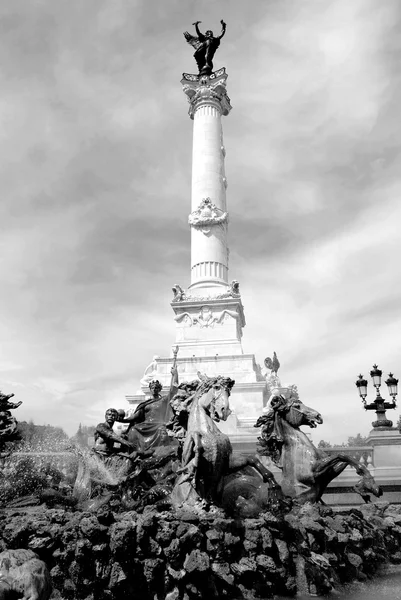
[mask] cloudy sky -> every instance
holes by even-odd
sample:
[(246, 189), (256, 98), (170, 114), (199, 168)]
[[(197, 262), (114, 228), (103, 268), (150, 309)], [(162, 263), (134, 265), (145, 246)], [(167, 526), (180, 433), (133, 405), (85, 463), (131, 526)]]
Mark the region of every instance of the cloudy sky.
[[(227, 22), (227, 34), (215, 58), (215, 67), (226, 66), (233, 111), (224, 121), (230, 221), (230, 279), (239, 279), (247, 322), (243, 340), (244, 351), (255, 353), (258, 363), (275, 350), (281, 361), (282, 380), (297, 383), (304, 402), (322, 412), (326, 421), (313, 436), (340, 443), (358, 432), (366, 435), (376, 414), (363, 412), (354, 383), (360, 371), (366, 376), (374, 363), (401, 376), (401, 235), (400, 141), (401, 69), (400, 3), (396, 0), (252, 0), (112, 0), (15, 0), (0, 4), (1, 97), (0, 102), (1, 204), (0, 388), (24, 402), (16, 417), (62, 426), (72, 435), (79, 424), (97, 424), (108, 405), (125, 406), (125, 394), (136, 393), (140, 376), (154, 354), (168, 356), (176, 334), (171, 306), (171, 284), (189, 285), (189, 228), (192, 126), (180, 82), (182, 72), (197, 72), (191, 50), (181, 34), (200, 19), (204, 28), (219, 30), (221, 17)], [(388, 415), (397, 421), (399, 409)]]

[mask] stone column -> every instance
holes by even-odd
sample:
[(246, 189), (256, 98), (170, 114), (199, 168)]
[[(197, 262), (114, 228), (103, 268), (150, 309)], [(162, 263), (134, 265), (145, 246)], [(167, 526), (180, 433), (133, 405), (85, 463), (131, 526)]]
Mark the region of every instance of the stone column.
[(226, 189), (227, 185), (224, 166), (225, 153), (221, 121), (221, 116), (229, 113), (231, 106), (226, 90), (226, 82), (227, 76), (224, 68), (208, 76), (184, 74), (181, 83), (190, 103), (189, 114), (194, 121), (193, 134), (191, 213), (189, 217), (189, 223), (191, 227), (191, 280), (190, 291), (192, 295), (217, 295), (227, 288), (228, 280), (228, 252), (227, 236), (228, 214), (226, 208)]

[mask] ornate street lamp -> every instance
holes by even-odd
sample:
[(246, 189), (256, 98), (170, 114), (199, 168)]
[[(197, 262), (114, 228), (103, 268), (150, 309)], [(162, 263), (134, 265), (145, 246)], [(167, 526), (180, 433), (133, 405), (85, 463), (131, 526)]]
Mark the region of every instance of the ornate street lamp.
[(392, 398), (392, 402), (387, 402), (381, 397), (380, 392), (382, 372), (376, 364), (375, 364), (370, 372), (376, 392), (376, 398), (371, 404), (366, 404), (367, 388), (368, 383), (361, 374), (360, 374), (356, 383), (360, 397), (361, 397), (365, 410), (376, 410), (377, 420), (371, 423), (374, 428), (383, 428), (387, 429), (392, 428), (393, 422), (386, 418), (386, 410), (396, 408), (396, 402), (395, 398), (398, 392), (397, 388), (398, 380), (390, 373), (385, 383), (388, 387), (389, 393)]

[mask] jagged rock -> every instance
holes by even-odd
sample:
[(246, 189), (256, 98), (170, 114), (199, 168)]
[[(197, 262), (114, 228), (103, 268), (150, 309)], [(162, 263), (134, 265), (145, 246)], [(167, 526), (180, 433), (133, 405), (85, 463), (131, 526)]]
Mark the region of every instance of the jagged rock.
[(283, 564), (287, 564), (289, 560), (290, 555), (287, 543), (283, 540), (279, 539), (276, 539), (275, 542), (279, 555), (281, 563)]
[(344, 545), (348, 543), (350, 537), (348, 533), (338, 533), (337, 538), (338, 544), (344, 544)]
[(231, 533), (226, 533), (224, 537), (224, 545), (228, 547), (236, 545), (240, 543), (240, 537), (232, 535)]
[(341, 521), (341, 520), (335, 517), (334, 518), (331, 516), (327, 516), (325, 520), (325, 530), (330, 529), (337, 532), (342, 532), (344, 534), (345, 530)]
[(143, 566), (143, 570), (145, 578), (150, 587), (160, 588), (163, 581), (164, 561), (155, 557), (151, 559), (145, 559)]
[(108, 589), (112, 591), (116, 588), (118, 588), (122, 583), (126, 581), (127, 576), (119, 562), (114, 562), (111, 567), (111, 571), (109, 580)]
[(50, 550), (55, 547), (56, 542), (55, 538), (47, 536), (45, 537), (37, 537), (32, 536), (29, 540), (28, 544), (28, 548), (34, 551), (46, 550)]
[(213, 563), (212, 565), (212, 569), (216, 576), (221, 579), (226, 583), (231, 586), (234, 584), (234, 576), (230, 571), (230, 567), (228, 563)]
[(221, 531), (217, 531), (216, 529), (211, 529), (206, 531), (206, 536), (210, 541), (215, 542), (216, 542), (222, 539), (223, 535)]
[(269, 530), (266, 528), (262, 528), (261, 531), (262, 548), (264, 551), (269, 550), (273, 547), (273, 537)]
[(251, 573), (256, 573), (256, 561), (252, 559), (247, 557), (242, 557), (239, 562), (231, 565), (231, 571), (236, 575), (241, 575)]
[(108, 529), (105, 525), (101, 525), (95, 515), (88, 517), (82, 518), (80, 522), (79, 527), (84, 536), (89, 539), (93, 543), (99, 543), (104, 540), (108, 533)]
[(75, 548), (75, 555), (77, 559), (82, 559), (88, 556), (91, 552), (93, 547), (89, 540), (85, 538), (82, 539), (78, 540), (77, 540)]
[(351, 542), (355, 542), (359, 543), (363, 538), (363, 536), (356, 528), (352, 529), (350, 534), (350, 538), (349, 538)]
[(359, 569), (363, 563), (363, 559), (358, 555), (354, 553), (350, 552), (347, 552), (346, 556), (351, 565), (352, 565), (356, 568)]
[(159, 543), (162, 546), (168, 546), (171, 542), (176, 533), (177, 527), (176, 523), (171, 522), (159, 521), (159, 526), (157, 532), (155, 536), (155, 541)]
[(110, 546), (106, 543), (101, 543), (103, 544), (99, 544), (92, 546), (92, 551), (95, 555), (99, 554), (103, 554), (109, 547)]
[(300, 519), (300, 525), (308, 532), (313, 532), (314, 534), (318, 534), (324, 532), (324, 527), (318, 521), (314, 521), (312, 517), (308, 516), (305, 516)]
[(69, 574), (71, 579), (75, 585), (79, 582), (83, 575), (83, 565), (79, 562), (75, 560), (69, 565), (68, 572)]
[(5, 599), (14, 597), (19, 598), (42, 600), (48, 600), (52, 592), (52, 588), (50, 574), (46, 564), (38, 558), (36, 554), (30, 550), (22, 549), (16, 549), (14, 550), (6, 550), (0, 554), (0, 597)]
[(199, 522), (199, 516), (193, 512), (190, 511), (185, 509), (176, 509), (176, 516), (177, 520), (182, 522), (182, 523), (186, 522), (196, 524), (200, 523)]
[(174, 569), (179, 568), (181, 561), (182, 550), (180, 542), (177, 538), (173, 540), (167, 548), (164, 548), (164, 554), (166, 558)]
[(52, 509), (40, 514), (15, 512), (5, 519), (0, 513), (0, 546), (25, 539), (25, 547), (32, 543), (36, 544), (48, 563), (55, 588), (55, 599), (64, 600), (115, 600), (140, 594), (140, 598), (164, 600), (169, 596), (178, 600), (200, 598), (232, 598), (234, 593), (245, 598), (270, 597), (274, 594), (290, 595), (295, 592), (294, 566), (304, 557), (304, 584), (298, 574), (298, 586), (304, 585), (306, 594), (314, 590), (319, 594), (352, 578), (362, 579), (384, 562), (401, 563), (401, 512), (394, 512), (388, 506), (382, 515), (379, 509), (372, 509), (367, 520), (362, 509), (323, 516), (320, 507), (314, 513), (317, 522), (312, 522), (311, 509), (290, 513), (280, 520), (275, 514), (272, 528), (267, 523), (272, 517), (241, 520), (215, 518), (210, 513), (195, 522), (177, 520), (176, 515), (147, 511), (143, 516), (134, 512), (111, 515), (114, 522), (107, 526), (100, 520), (112, 518), (107, 512), (99, 519), (96, 514)]
[(272, 557), (268, 556), (261, 554), (263, 555), (258, 555), (255, 560), (257, 566), (259, 570), (266, 571), (272, 574), (278, 571), (275, 563)]
[(253, 554), (257, 552), (259, 546), (261, 546), (262, 542), (261, 528), (263, 521), (250, 519), (245, 519), (245, 527), (244, 538), (245, 536), (244, 546), (245, 550)]
[(71, 599), (75, 598), (76, 587), (71, 579), (65, 579), (64, 581), (62, 590), (67, 598), (71, 598)]
[(109, 580), (111, 573), (112, 567), (113, 566), (108, 563), (109, 562), (105, 563), (103, 561), (95, 560), (94, 563), (94, 574), (97, 582), (98, 581), (104, 582)]
[(195, 525), (191, 524), (188, 528), (185, 533), (179, 535), (178, 530), (177, 531), (177, 536), (179, 537), (181, 545), (186, 549), (191, 548), (200, 548), (203, 537), (199, 528)]
[(244, 600), (254, 600), (254, 590), (250, 589), (244, 585), (242, 584), (238, 584), (238, 589), (241, 595), (239, 597)]
[(175, 587), (171, 592), (167, 593), (166, 598), (165, 600), (179, 600), (180, 596), (180, 593), (177, 587)]
[(26, 516), (22, 516), (18, 518), (12, 518), (4, 527), (2, 534), (6, 543), (8, 548), (15, 548), (26, 547), (30, 535), (34, 534), (36, 530), (34, 523)]
[(102, 525), (109, 526), (116, 521), (113, 513), (107, 505), (104, 505), (100, 507), (99, 508), (96, 513), (96, 516), (98, 520)]
[(62, 583), (64, 579), (64, 574), (60, 566), (56, 565), (51, 569), (50, 573), (51, 579), (55, 585), (59, 587)]
[(186, 573), (185, 569), (176, 570), (174, 569), (170, 566), (168, 566), (167, 569), (168, 573), (174, 581), (179, 581), (183, 579), (185, 577)]
[(262, 517), (264, 522), (270, 529), (275, 530), (282, 530), (283, 528), (283, 520), (282, 516), (280, 516), (276, 515), (271, 512), (267, 512), (260, 516)]
[(188, 573), (197, 572), (202, 572), (207, 571), (210, 567), (210, 563), (208, 555), (206, 553), (196, 549), (186, 556), (184, 563), (184, 568)]
[(129, 548), (135, 547), (136, 543), (136, 525), (133, 521), (125, 519), (112, 524), (109, 530), (110, 541), (109, 544), (110, 550), (112, 555), (125, 555)]

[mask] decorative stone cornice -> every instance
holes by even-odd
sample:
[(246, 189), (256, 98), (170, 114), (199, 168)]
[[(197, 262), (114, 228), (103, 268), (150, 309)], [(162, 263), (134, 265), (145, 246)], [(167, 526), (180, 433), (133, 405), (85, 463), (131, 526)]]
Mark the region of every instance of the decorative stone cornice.
[(206, 227), (217, 225), (221, 225), (228, 222), (228, 213), (223, 211), (213, 204), (210, 198), (203, 198), (197, 209), (189, 215), (188, 220), (189, 225), (201, 230), (205, 234), (210, 232), (210, 229), (206, 229)]
[(201, 301), (220, 300), (232, 298), (236, 299), (241, 297), (239, 289), (239, 282), (234, 279), (228, 287), (227, 285), (227, 291), (221, 294), (210, 296), (201, 297), (197, 296), (193, 296), (185, 290), (178, 284), (175, 284), (172, 288), (173, 294), (174, 294), (173, 298), (172, 303), (180, 302)]
[(214, 106), (220, 111), (222, 115), (228, 115), (231, 109), (230, 99), (227, 94), (226, 85), (227, 75), (224, 68), (223, 68), (209, 75), (196, 75), (184, 73), (181, 81), (184, 93), (186, 94), (190, 105), (189, 112), (190, 119), (193, 119), (196, 111), (200, 106), (205, 105)]

